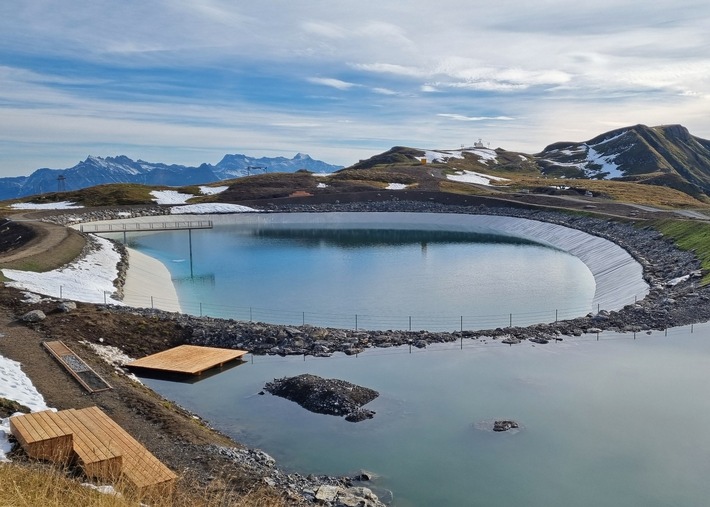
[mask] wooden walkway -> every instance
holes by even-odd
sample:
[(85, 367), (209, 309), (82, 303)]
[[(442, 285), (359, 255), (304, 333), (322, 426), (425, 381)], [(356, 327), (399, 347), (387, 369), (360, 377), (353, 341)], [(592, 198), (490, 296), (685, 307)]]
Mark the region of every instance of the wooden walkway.
[(136, 360), (126, 365), (131, 368), (140, 368), (175, 373), (198, 375), (212, 368), (240, 358), (249, 352), (241, 350), (207, 347), (191, 345), (182, 345), (177, 347)]
[(56, 412), (46, 411), (10, 417), (10, 430), (31, 458), (49, 460), (61, 465), (76, 462), (88, 477), (112, 481), (120, 488), (127, 489), (141, 497), (157, 497), (171, 494), (177, 476), (109, 417), (96, 406), (79, 410), (73, 409)]
[(90, 393), (101, 392), (112, 388), (106, 381), (91, 368), (75, 353), (61, 341), (51, 341), (49, 342), (43, 342), (43, 345), (58, 362)]
[(173, 230), (212, 229), (214, 223), (210, 220), (186, 221), (169, 221), (144, 222), (109, 222), (93, 224), (84, 224), (80, 226), (80, 231), (86, 233), (134, 232), (166, 231)]

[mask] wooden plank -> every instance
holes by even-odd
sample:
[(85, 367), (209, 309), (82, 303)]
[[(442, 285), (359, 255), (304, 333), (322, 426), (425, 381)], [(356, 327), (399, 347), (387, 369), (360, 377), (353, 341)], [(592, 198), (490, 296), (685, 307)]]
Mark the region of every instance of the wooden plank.
[(214, 367), (219, 366), (242, 357), (249, 352), (241, 350), (189, 345), (183, 345), (133, 361), (125, 366), (131, 367), (190, 374), (199, 374)]

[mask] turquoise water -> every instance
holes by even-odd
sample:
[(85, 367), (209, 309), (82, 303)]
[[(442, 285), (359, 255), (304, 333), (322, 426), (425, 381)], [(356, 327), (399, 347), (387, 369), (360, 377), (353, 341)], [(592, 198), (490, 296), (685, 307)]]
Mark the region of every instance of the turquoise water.
[[(193, 384), (146, 380), (153, 389), (207, 418), (214, 426), (248, 445), (258, 447), (273, 455), (284, 469), (304, 473), (348, 474), (364, 468), (379, 475), (376, 485), (393, 490), (397, 507), (445, 505), (450, 506), (651, 506), (705, 506), (710, 495), (710, 461), (706, 453), (710, 446), (710, 405), (707, 401), (707, 386), (710, 379), (710, 326), (679, 329), (639, 336), (614, 334), (568, 339), (542, 346), (526, 343), (511, 347), (494, 342), (470, 341), (425, 349), (372, 349), (356, 357), (306, 358), (255, 357), (236, 367)], [(343, 379), (378, 390), (381, 396), (367, 406), (377, 412), (374, 419), (354, 424), (337, 417), (313, 414), (282, 398), (257, 394), (271, 379), (305, 373)], [(496, 433), (483, 429), (494, 418), (513, 418), (523, 426), (519, 433)]]
[(446, 330), (491, 328), (535, 323), (582, 315), (592, 311), (595, 283), (591, 272), (579, 259), (565, 252), (520, 239), (469, 232), (311, 228), (276, 225), (231, 224), (215, 226), (211, 231), (192, 231), (192, 267), (187, 232), (165, 232), (157, 234), (138, 234), (130, 238), (129, 245), (162, 261), (170, 270), (184, 311), (188, 313), (278, 323), (370, 329), (411, 329)]

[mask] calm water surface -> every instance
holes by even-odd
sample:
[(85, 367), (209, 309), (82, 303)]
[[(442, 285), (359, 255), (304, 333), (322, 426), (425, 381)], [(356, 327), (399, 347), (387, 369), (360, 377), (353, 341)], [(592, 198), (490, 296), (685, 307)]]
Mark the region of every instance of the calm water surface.
[[(586, 506), (705, 506), (710, 495), (710, 458), (710, 405), (707, 401), (710, 359), (710, 325), (658, 333), (633, 335), (602, 334), (599, 342), (594, 335), (542, 346), (525, 343), (511, 347), (491, 341), (429, 347), (409, 353), (407, 348), (369, 350), (357, 357), (305, 358), (259, 357), (193, 384), (146, 380), (152, 388), (207, 418), (214, 426), (248, 445), (258, 447), (273, 455), (285, 469), (302, 473), (346, 474), (365, 468), (380, 475), (376, 485), (394, 490), (395, 506), (538, 506), (563, 505)], [(367, 406), (377, 412), (374, 419), (354, 424), (337, 417), (313, 414), (282, 398), (258, 394), (269, 380), (304, 373), (343, 379), (378, 390), (381, 396)], [(524, 426), (518, 433), (494, 433), (484, 428), (494, 418), (513, 418)]]
[(523, 325), (582, 315), (590, 312), (596, 284), (589, 269), (577, 258), (565, 252), (520, 239), (463, 232), (395, 230), (293, 228), (285, 225), (262, 226), (233, 224), (216, 226), (212, 231), (192, 231), (192, 270), (187, 236), (185, 231), (134, 236), (130, 245), (162, 261), (170, 269), (184, 312), (267, 322), (352, 328), (377, 329), (416, 329), (443, 330), (492, 328), (510, 325)]

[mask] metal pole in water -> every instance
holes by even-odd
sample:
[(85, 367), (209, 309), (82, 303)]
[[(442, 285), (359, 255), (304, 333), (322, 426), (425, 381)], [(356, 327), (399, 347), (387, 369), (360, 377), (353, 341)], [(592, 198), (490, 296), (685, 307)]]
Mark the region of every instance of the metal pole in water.
[(460, 329), (462, 333), (463, 330), (463, 316), (461, 316), (460, 319)]
[(303, 312), (302, 315), (302, 325), (305, 325), (305, 312)]
[(509, 327), (512, 327), (512, 313), (510, 313)]
[(409, 317), (409, 329), (410, 333), (412, 329), (411, 323), (411, 319), (412, 319), (410, 315)]
[(355, 331), (357, 331), (358, 327), (358, 317), (356, 313), (355, 315)]
[(192, 240), (191, 229), (188, 229), (189, 241), (189, 251), (190, 267), (190, 271), (191, 279), (193, 276), (193, 261), (192, 244)]
[(150, 297), (151, 301), (151, 308), (154, 308), (154, 301), (153, 296)]

